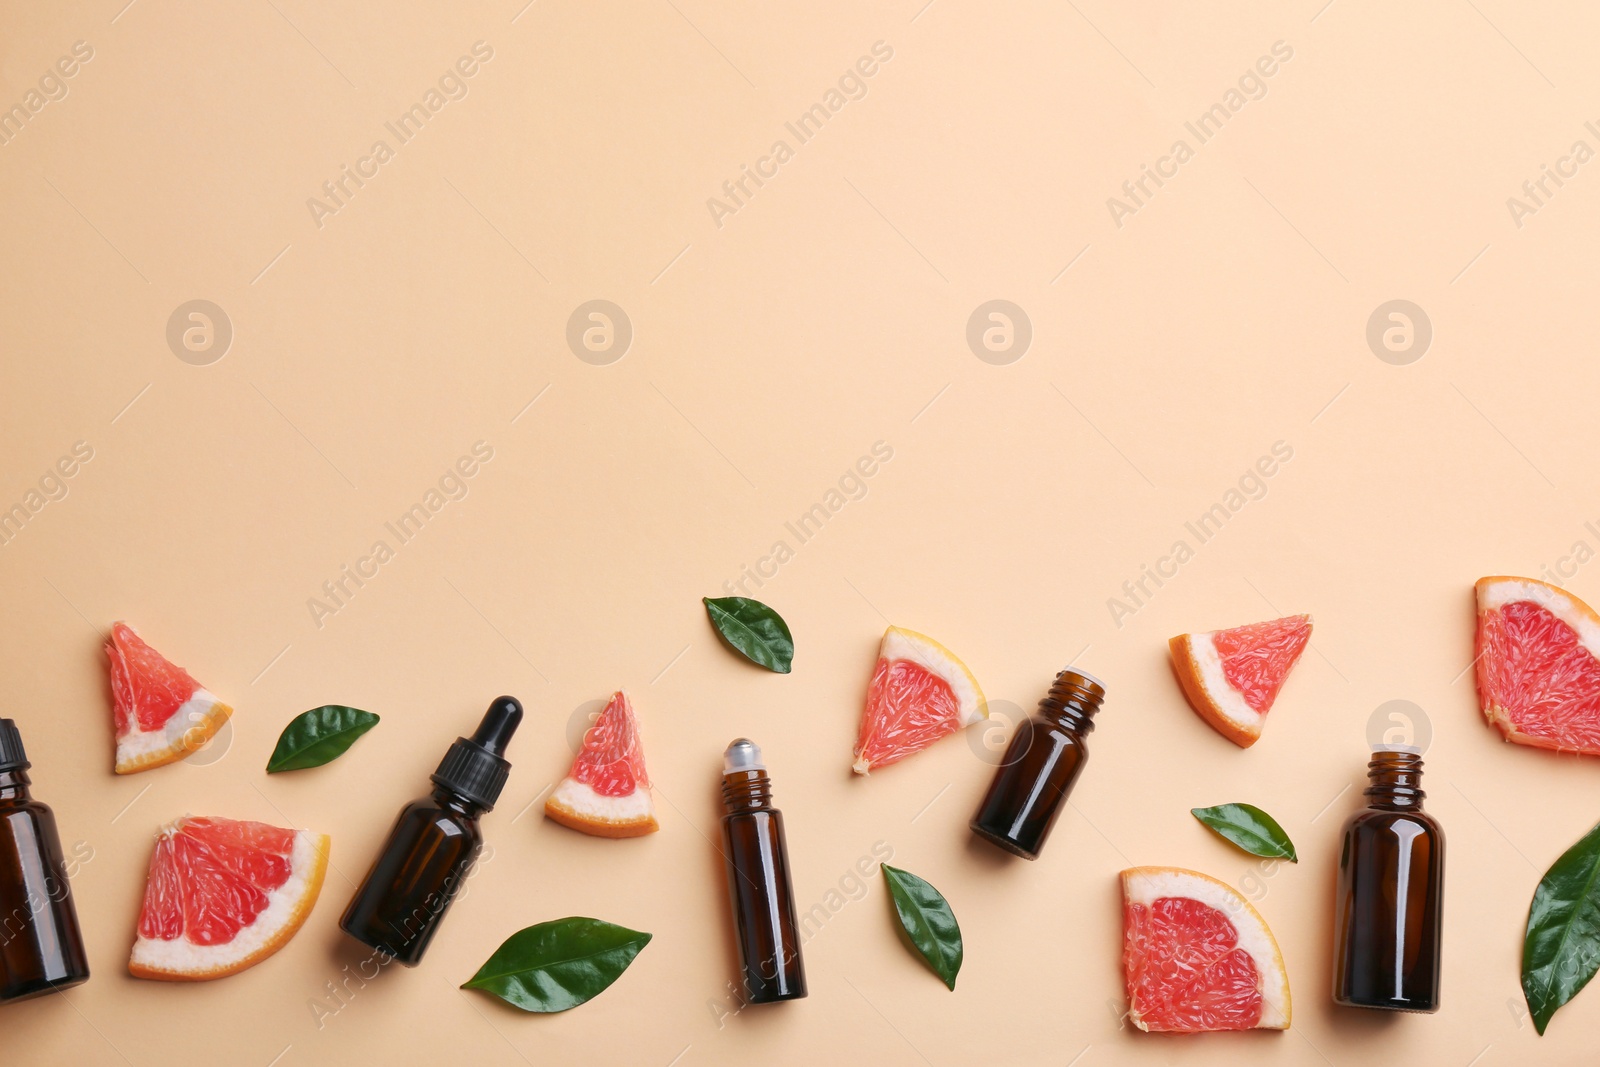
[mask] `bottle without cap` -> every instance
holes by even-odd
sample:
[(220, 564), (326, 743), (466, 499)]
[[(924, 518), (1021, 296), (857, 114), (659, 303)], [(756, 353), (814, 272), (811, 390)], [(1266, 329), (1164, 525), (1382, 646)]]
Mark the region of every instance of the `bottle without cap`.
[(1432, 1013), (1439, 1009), (1440, 995), (1444, 834), (1437, 821), (1423, 810), (1422, 759), (1415, 750), (1399, 747), (1375, 750), (1368, 765), (1368, 806), (1345, 823), (1335, 894), (1334, 1000), (1341, 1005), (1397, 1011)]
[(503, 754), (524, 713), (517, 700), (506, 695), (493, 701), (472, 738), (457, 738), (432, 776), (433, 792), (403, 808), (374, 864), (339, 921), (342, 929), (359, 941), (410, 967), (420, 962), (445, 913), (471, 871), (484, 843), (478, 819), (494, 807), (511, 769)]
[(1038, 857), (1087, 759), (1086, 735), (1094, 729), (1093, 717), (1105, 698), (1104, 685), (1090, 674), (1070, 668), (1062, 670), (1032, 716), (1018, 724), (970, 827), (976, 835), (1013, 854), (1032, 860)]

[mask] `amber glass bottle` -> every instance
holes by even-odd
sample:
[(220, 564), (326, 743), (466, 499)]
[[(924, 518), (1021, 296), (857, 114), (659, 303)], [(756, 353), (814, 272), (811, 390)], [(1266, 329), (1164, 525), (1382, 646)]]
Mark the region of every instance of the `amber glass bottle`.
[(524, 713), (516, 699), (506, 696), (493, 701), (472, 738), (457, 738), (431, 779), (435, 790), (403, 808), (374, 864), (342, 916), (340, 926), (347, 934), (410, 967), (418, 964), (481, 851), (483, 840), (479, 823), (480, 816), (493, 809), (511, 769), (503, 754)]
[(0, 718), (0, 1002), (20, 1000), (75, 986), (87, 981), (90, 974), (54, 816), (49, 807), (30, 798), (29, 762), (13, 720)]
[(1333, 997), (1338, 1004), (1370, 1008), (1431, 1013), (1439, 1008), (1444, 835), (1436, 820), (1422, 810), (1421, 756), (1409, 750), (1378, 750), (1368, 765), (1368, 807), (1352, 816), (1345, 825), (1337, 882)]
[(1007, 851), (1030, 860), (1036, 859), (1087, 759), (1086, 735), (1094, 729), (1093, 717), (1106, 697), (1102, 682), (1090, 675), (1070, 668), (1061, 671), (1035, 713), (1019, 724), (970, 827), (975, 834)]
[(781, 813), (772, 805), (771, 784), (758, 747), (747, 739), (737, 739), (726, 748), (722, 794), (726, 812), (722, 822), (728, 885), (747, 1003), (759, 1004), (798, 999), (807, 996), (796, 913)]

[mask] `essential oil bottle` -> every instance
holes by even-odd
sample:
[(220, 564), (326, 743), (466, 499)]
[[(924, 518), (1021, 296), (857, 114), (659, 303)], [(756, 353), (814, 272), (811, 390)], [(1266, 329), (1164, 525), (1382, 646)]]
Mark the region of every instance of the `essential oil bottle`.
[(1106, 696), (1103, 683), (1086, 673), (1069, 667), (1058, 673), (1047, 695), (1041, 701), (1036, 712), (1018, 725), (1002, 760), (970, 826), (973, 833), (1007, 851), (1032, 861), (1038, 857), (1087, 759), (1086, 735), (1095, 728), (1093, 718)]
[(804, 998), (807, 992), (800, 950), (799, 932), (781, 813), (772, 805), (771, 784), (758, 746), (743, 738), (731, 742), (725, 752), (722, 792), (726, 812), (722, 824), (729, 891), (747, 1003), (759, 1004)]
[(1427, 1013), (1437, 1012), (1440, 1002), (1440, 955), (1445, 836), (1436, 820), (1422, 810), (1421, 757), (1414, 749), (1396, 747), (1376, 750), (1368, 766), (1368, 806), (1345, 823), (1336, 894), (1333, 1000), (1347, 1006)]
[(493, 809), (511, 770), (503, 752), (524, 715), (519, 701), (504, 695), (492, 702), (472, 738), (457, 738), (432, 776), (433, 792), (404, 807), (372, 867), (341, 918), (340, 927), (355, 939), (411, 967), (419, 963), (482, 848), (480, 816)]
[(82, 984), (91, 977), (52, 809), (30, 798), (29, 760), (13, 720), (0, 718), (0, 1003), (26, 999)]

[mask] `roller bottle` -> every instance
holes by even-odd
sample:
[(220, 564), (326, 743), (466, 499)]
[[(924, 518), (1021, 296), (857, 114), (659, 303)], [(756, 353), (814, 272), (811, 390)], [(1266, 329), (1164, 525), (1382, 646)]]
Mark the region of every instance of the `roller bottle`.
[(771, 785), (759, 748), (749, 740), (737, 739), (725, 751), (722, 792), (726, 812), (722, 825), (729, 891), (746, 1002), (760, 1004), (804, 998), (807, 993), (800, 948), (799, 928), (791, 881), (781, 812), (772, 806)]
[(1396, 748), (1375, 750), (1368, 766), (1368, 807), (1352, 816), (1345, 825), (1337, 879), (1336, 899), (1333, 998), (1340, 1005), (1431, 1014), (1439, 1009), (1444, 835), (1437, 821), (1422, 810), (1422, 759), (1414, 750)]
[(1085, 736), (1095, 728), (1093, 718), (1106, 696), (1102, 682), (1086, 673), (1069, 668), (1061, 671), (1035, 713), (1019, 724), (970, 826), (975, 835), (1029, 861), (1037, 858), (1088, 758)]
[(492, 810), (508, 777), (510, 766), (503, 754), (524, 713), (521, 706), (513, 697), (503, 696), (493, 701), (472, 738), (457, 738), (431, 778), (434, 788), (430, 795), (414, 801), (403, 808), (381, 852), (339, 921), (346, 934), (408, 966), (418, 964), (481, 851), (483, 840), (479, 823), (481, 815)]
[(30, 797), (29, 762), (14, 721), (0, 718), (0, 1003), (26, 999), (82, 984), (90, 974), (55, 820), (50, 808)]

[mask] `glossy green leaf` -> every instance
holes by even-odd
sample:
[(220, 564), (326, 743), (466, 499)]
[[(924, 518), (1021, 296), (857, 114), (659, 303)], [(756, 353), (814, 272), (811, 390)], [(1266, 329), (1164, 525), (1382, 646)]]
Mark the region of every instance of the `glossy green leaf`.
[(526, 927), (509, 937), (462, 988), (483, 990), (523, 1010), (542, 1013), (561, 1012), (582, 1004), (606, 990), (627, 968), (653, 936), (589, 917), (571, 917)]
[(296, 717), (282, 732), (267, 765), (268, 774), (317, 767), (332, 761), (346, 752), (357, 739), (380, 721), (376, 714), (341, 705), (326, 705), (306, 712)]
[(904, 870), (883, 863), (882, 867), (900, 924), (912, 945), (952, 991), (962, 964), (964, 951), (960, 928), (945, 898), (925, 880)]
[(1530, 907), (1524, 945), (1521, 982), (1537, 1032), (1542, 1035), (1555, 1011), (1582, 990), (1600, 967), (1600, 825), (1596, 826), (1555, 861), (1535, 890)]
[(792, 636), (782, 617), (770, 607), (757, 600), (736, 596), (723, 598), (703, 598), (709, 617), (719, 633), (730, 646), (751, 661), (777, 673), (790, 673), (794, 650)]
[(1201, 822), (1220, 836), (1252, 855), (1265, 858), (1280, 859), (1297, 862), (1297, 855), (1293, 844), (1288, 835), (1273, 818), (1261, 809), (1249, 804), (1231, 803), (1207, 808), (1191, 808), (1191, 813)]

